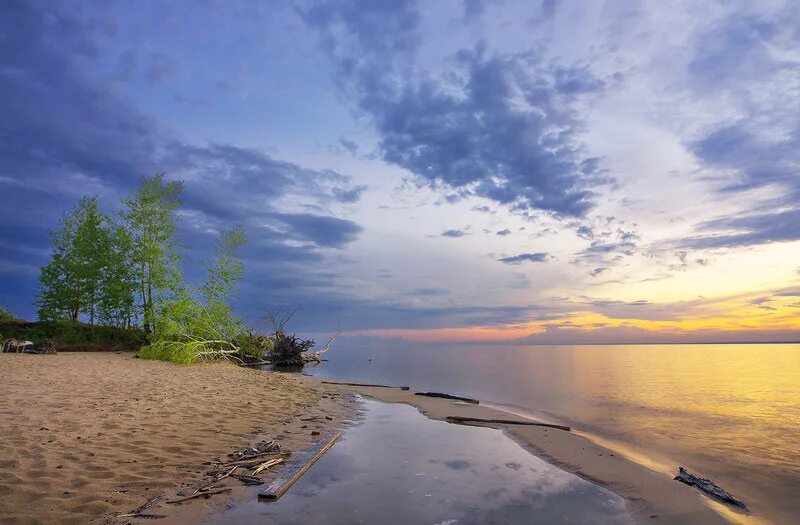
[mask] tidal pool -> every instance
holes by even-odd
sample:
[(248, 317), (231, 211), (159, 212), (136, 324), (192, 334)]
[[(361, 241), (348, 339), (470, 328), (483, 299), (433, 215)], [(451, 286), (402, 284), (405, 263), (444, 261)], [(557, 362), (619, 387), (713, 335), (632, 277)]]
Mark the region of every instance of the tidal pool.
[(267, 523), (290, 524), (448, 524), (632, 524), (623, 499), (609, 491), (550, 465), (527, 452), (499, 430), (460, 426), (428, 419), (411, 406), (365, 400), (365, 419), (344, 432), (343, 438), (277, 502), (250, 501), (236, 504), (210, 520), (214, 525)]

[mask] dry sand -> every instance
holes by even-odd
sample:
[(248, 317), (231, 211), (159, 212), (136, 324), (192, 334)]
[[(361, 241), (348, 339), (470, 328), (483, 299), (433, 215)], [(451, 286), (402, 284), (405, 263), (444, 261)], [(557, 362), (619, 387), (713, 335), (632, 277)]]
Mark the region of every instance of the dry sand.
[[(523, 446), (538, 456), (563, 469), (609, 489), (626, 499), (634, 519), (639, 523), (668, 524), (729, 524), (729, 520), (712, 510), (711, 503), (695, 489), (673, 480), (668, 476), (645, 467), (605, 448), (576, 433), (544, 427), (493, 424), (488, 426), (501, 429)], [(429, 418), (443, 420), (448, 416), (460, 416), (493, 419), (524, 420), (521, 417), (495, 408), (443, 399), (418, 396), (412, 391), (403, 391), (399, 389), (341, 386), (342, 390), (355, 391), (382, 401), (404, 403), (414, 406)]]
[(205, 469), (202, 463), (268, 438), (277, 438), (286, 450), (300, 450), (313, 440), (311, 431), (325, 433), (351, 414), (352, 399), (294, 376), (251, 370), (221, 363), (183, 367), (167, 363), (134, 359), (131, 354), (93, 353), (63, 353), (55, 355), (0, 354), (0, 523), (89, 523), (120, 522), (112, 516), (135, 508), (154, 496), (161, 499), (150, 511), (171, 517), (158, 523), (184, 522), (225, 503), (232, 498), (252, 495), (236, 485), (233, 493), (178, 507), (161, 503), (164, 499), (202, 484)]

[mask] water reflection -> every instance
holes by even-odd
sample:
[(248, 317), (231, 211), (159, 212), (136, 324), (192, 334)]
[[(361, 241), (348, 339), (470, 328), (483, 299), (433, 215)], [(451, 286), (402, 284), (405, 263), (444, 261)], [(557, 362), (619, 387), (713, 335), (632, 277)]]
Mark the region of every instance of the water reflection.
[(364, 422), (348, 430), (342, 440), (278, 502), (270, 503), (252, 501), (238, 505), (212, 520), (212, 524), (252, 523), (313, 524), (356, 523), (545, 524), (615, 524), (632, 522), (621, 498), (601, 488), (555, 468), (526, 452), (499, 431), (465, 427), (429, 420), (410, 407), (366, 400), (367, 416)]
[(331, 354), (331, 361), (316, 369), (316, 373), (328, 376), (409, 385), (417, 389), (445, 390), (528, 411), (544, 412), (545, 416), (614, 441), (624, 443), (675, 470), (680, 463), (714, 479), (777, 523), (800, 523), (800, 448), (796, 443), (800, 430), (800, 344), (559, 346), (424, 345), (405, 342), (386, 342), (379, 346), (343, 340)]

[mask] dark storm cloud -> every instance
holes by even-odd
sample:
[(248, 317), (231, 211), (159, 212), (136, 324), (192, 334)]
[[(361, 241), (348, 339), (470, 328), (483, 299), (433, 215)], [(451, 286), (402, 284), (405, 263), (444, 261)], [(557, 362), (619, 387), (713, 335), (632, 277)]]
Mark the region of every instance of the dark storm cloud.
[(379, 134), (379, 149), (383, 160), (407, 169), (430, 186), (459, 189), (459, 194), (482, 196), (520, 211), (538, 209), (566, 216), (583, 216), (593, 205), (593, 187), (607, 181), (597, 159), (587, 157), (574, 134), (580, 123), (570, 106), (577, 95), (602, 89), (605, 85), (584, 67), (567, 68), (544, 65), (529, 53), (491, 57), (481, 49), (459, 51), (449, 72), (440, 80), (425, 76), (414, 80), (402, 67), (413, 59), (418, 42), (418, 16), (412, 2), (334, 2), (317, 4), (301, 13), (308, 24), (319, 30), (323, 47), (330, 52), (338, 68), (337, 80), (343, 89), (357, 98), (360, 109), (370, 116)]
[[(61, 214), (85, 194), (99, 194), (104, 205), (114, 208), (120, 196), (130, 190), (141, 176), (165, 170), (169, 177), (186, 180), (182, 239), (187, 241), (191, 261), (201, 257), (212, 236), (205, 233), (243, 222), (251, 232), (250, 258), (272, 262), (272, 271), (289, 271), (289, 282), (310, 281), (311, 267), (283, 266), (294, 260), (318, 265), (317, 247), (340, 248), (355, 239), (362, 228), (353, 222), (321, 213), (288, 213), (275, 209), (280, 200), (292, 194), (290, 202), (309, 201), (313, 205), (356, 202), (365, 188), (351, 185), (348, 177), (330, 170), (311, 170), (272, 158), (259, 151), (225, 144), (193, 145), (176, 141), (154, 118), (140, 111), (119, 87), (119, 80), (139, 78), (156, 83), (166, 81), (177, 66), (168, 56), (153, 54), (124, 54), (115, 74), (104, 78), (95, 63), (114, 34), (114, 20), (107, 20), (101, 7), (90, 15), (61, 3), (6, 2), (0, 10), (0, 160), (0, 224), (4, 254), (0, 280), (3, 289), (27, 316), (36, 283), (28, 274), (47, 259), (47, 229), (55, 227)], [(311, 245), (298, 248), (297, 241)]]
[(518, 255), (500, 258), (498, 261), (507, 264), (517, 265), (526, 262), (546, 262), (551, 257), (546, 253), (536, 252), (538, 253), (523, 253)]

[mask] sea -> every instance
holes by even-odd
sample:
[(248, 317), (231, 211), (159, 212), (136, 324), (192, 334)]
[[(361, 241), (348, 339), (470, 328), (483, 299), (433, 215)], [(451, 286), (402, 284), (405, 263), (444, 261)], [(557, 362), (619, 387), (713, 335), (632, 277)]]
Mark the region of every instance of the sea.
[(677, 474), (678, 465), (712, 480), (750, 505), (755, 515), (770, 523), (800, 524), (800, 344), (560, 345), (502, 345), (426, 343), (341, 337), (325, 356), (329, 360), (304, 372), (332, 378), (410, 386), (417, 390), (434, 390), (468, 396), (521, 414), (570, 425), (576, 430), (664, 474)]

